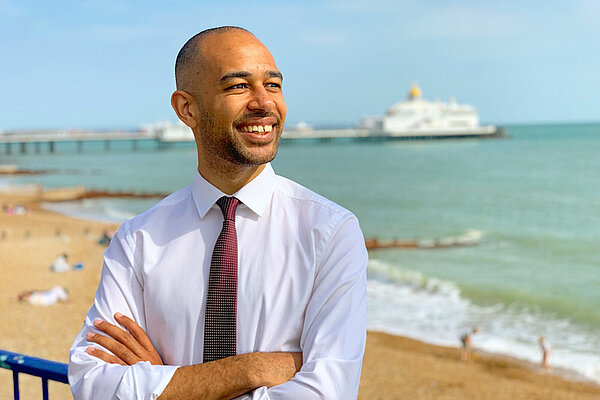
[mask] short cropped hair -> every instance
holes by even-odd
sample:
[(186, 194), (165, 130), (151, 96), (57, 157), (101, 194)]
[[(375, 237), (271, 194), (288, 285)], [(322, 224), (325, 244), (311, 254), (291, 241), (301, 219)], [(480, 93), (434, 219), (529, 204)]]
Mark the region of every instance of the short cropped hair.
[(199, 52), (201, 42), (208, 36), (212, 34), (220, 34), (232, 31), (238, 31), (250, 33), (249, 31), (243, 28), (234, 26), (222, 26), (204, 30), (190, 38), (182, 47), (177, 56), (175, 66), (175, 72), (176, 86), (178, 90), (184, 90), (184, 77), (185, 73), (197, 59)]

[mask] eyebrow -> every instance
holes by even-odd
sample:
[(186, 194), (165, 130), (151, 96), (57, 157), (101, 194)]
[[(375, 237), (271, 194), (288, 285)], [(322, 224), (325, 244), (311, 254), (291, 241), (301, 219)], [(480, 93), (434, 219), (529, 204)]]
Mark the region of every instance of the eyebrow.
[[(246, 78), (252, 75), (250, 72), (244, 71), (234, 71), (224, 75), (220, 78), (220, 82), (225, 82), (232, 79), (237, 78)], [(278, 71), (274, 71), (270, 70), (265, 72), (265, 77), (270, 78), (278, 78), (283, 81), (283, 75)]]
[(283, 81), (283, 74), (278, 71), (267, 71), (265, 74), (266, 77), (273, 78), (277, 78)]

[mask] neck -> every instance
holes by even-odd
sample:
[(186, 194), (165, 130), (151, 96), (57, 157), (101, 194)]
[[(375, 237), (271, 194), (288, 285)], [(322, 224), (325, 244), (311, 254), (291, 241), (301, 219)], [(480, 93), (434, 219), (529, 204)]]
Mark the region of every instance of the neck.
[(254, 166), (224, 165), (218, 167), (214, 165), (209, 165), (199, 159), (198, 170), (201, 176), (207, 181), (227, 195), (231, 195), (235, 193), (254, 179), (264, 170), (266, 164)]

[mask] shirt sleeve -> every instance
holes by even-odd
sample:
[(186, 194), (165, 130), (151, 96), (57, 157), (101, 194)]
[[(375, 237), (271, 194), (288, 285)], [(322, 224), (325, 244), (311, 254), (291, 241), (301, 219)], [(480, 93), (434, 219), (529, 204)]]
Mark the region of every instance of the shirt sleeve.
[(142, 362), (129, 366), (110, 364), (88, 354), (85, 350), (91, 346), (102, 348), (98, 345), (87, 341), (86, 336), (89, 332), (100, 333), (93, 327), (93, 322), (97, 317), (119, 326), (114, 319), (114, 313), (119, 312), (130, 317), (145, 329), (143, 302), (143, 286), (134, 269), (134, 253), (128, 242), (124, 225), (114, 237), (105, 253), (100, 282), (94, 299), (94, 303), (87, 315), (82, 328), (77, 336), (71, 349), (68, 369), (69, 381), (75, 399), (155, 399), (159, 396), (170, 381), (177, 367), (173, 366), (154, 366), (147, 362)]
[(263, 387), (253, 391), (252, 399), (257, 400), (308, 400), (312, 399), (345, 400), (357, 398), (363, 357), (366, 339), (366, 271), (368, 257), (363, 236), (356, 218), (353, 216), (342, 221), (330, 240), (318, 265), (313, 292), (306, 311), (301, 343), (303, 358), (303, 366), (293, 379), (281, 385), (267, 389)]

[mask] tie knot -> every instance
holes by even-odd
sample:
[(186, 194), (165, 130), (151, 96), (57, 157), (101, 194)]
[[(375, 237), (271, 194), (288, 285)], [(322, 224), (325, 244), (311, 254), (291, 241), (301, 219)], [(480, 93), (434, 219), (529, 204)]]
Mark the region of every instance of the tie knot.
[(230, 220), (235, 221), (235, 215), (237, 206), (240, 204), (240, 200), (234, 197), (224, 196), (217, 200), (217, 204), (220, 208), (223, 214), (224, 220)]

